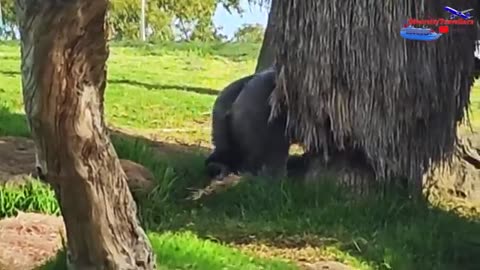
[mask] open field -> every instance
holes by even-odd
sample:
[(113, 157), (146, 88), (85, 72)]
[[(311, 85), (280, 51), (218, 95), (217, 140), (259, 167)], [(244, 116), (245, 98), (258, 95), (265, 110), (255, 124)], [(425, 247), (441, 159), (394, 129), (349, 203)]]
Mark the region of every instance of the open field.
[[(384, 200), (374, 197), (350, 202), (341, 190), (328, 186), (317, 186), (306, 189), (293, 183), (272, 184), (259, 181), (242, 183), (224, 193), (196, 202), (186, 201), (187, 188), (203, 186), (206, 182), (203, 170), (203, 159), (210, 146), (210, 110), (218, 91), (232, 81), (253, 71), (259, 44), (233, 44), (223, 45), (173, 44), (142, 46), (115, 43), (111, 48), (106, 97), (106, 118), (109, 126), (120, 131), (112, 138), (120, 157), (142, 163), (154, 173), (158, 186), (153, 192), (139, 202), (140, 215), (163, 269), (297, 269), (299, 263), (326, 260), (337, 260), (358, 269), (399, 269), (472, 270), (480, 268), (480, 216), (467, 218), (431, 205), (417, 204), (397, 198)], [(19, 48), (15, 43), (0, 44), (0, 136), (13, 136), (28, 137), (22, 106), (19, 66)], [(19, 211), (34, 211), (58, 215), (58, 206), (51, 191), (42, 184), (35, 183), (22, 187), (0, 187), (0, 217), (11, 216)], [(473, 123), (477, 123), (476, 111), (480, 111), (480, 96), (475, 88), (472, 99)], [(64, 269), (53, 263), (44, 269)]]

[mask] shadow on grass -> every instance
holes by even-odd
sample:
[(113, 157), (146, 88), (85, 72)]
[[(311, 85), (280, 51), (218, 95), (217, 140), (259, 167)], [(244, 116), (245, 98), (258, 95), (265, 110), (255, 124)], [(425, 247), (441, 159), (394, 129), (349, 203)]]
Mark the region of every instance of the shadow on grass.
[(372, 198), (354, 202), (347, 199), (339, 189), (323, 186), (306, 188), (292, 184), (274, 185), (266, 183), (244, 183), (224, 193), (189, 206), (185, 206), (163, 216), (175, 217), (166, 222), (155, 220), (150, 227), (154, 230), (191, 230), (206, 238), (237, 245), (252, 244), (256, 246), (264, 245), (282, 249), (285, 255), (299, 248), (317, 247), (316, 257), (324, 254), (333, 255), (338, 259), (359, 267), (368, 265), (372, 269), (478, 269), (480, 259), (476, 255), (480, 250), (480, 227), (477, 221), (470, 220), (425, 204), (417, 204), (397, 198), (384, 199)]
[[(280, 255), (289, 258), (309, 257), (318, 260), (327, 257), (346, 262), (360, 269), (456, 269), (475, 270), (480, 264), (480, 219), (468, 219), (426, 203), (417, 203), (394, 197), (383, 199), (376, 197), (354, 200), (349, 199), (347, 192), (328, 184), (305, 186), (297, 182), (271, 182), (253, 179), (241, 183), (225, 192), (197, 201), (190, 201), (185, 199), (189, 193), (188, 188), (204, 186), (208, 180), (204, 175), (203, 162), (205, 154), (210, 150), (193, 146), (182, 146), (160, 143), (143, 138), (113, 131), (112, 140), (120, 157), (142, 163), (154, 173), (158, 186), (149, 194), (138, 202), (142, 224), (149, 232), (192, 232), (204, 239), (236, 246), (248, 244), (259, 247), (263, 244), (273, 248), (253, 249), (268, 257)], [(0, 113), (3, 135), (24, 135), (26, 128), (24, 115), (10, 113), (4, 108)], [(192, 248), (192, 255), (196, 248)]]
[(219, 91), (214, 89), (208, 88), (196, 87), (176, 85), (151, 84), (137, 81), (135, 80), (123, 79), (121, 80), (113, 79), (108, 81), (109, 84), (126, 84), (145, 88), (149, 90), (166, 90), (170, 89), (184, 91), (193, 92), (201, 94), (210, 95), (216, 95), (220, 92)]
[[(119, 79), (111, 79), (107, 82), (112, 85), (119, 84), (125, 84), (133, 86), (140, 87), (150, 90), (171, 90), (169, 89), (191, 92), (207, 95), (218, 95), (219, 91), (214, 89), (208, 88), (177, 85), (152, 84), (141, 82), (135, 80), (125, 79), (117, 80)], [(3, 75), (11, 77), (20, 76), (20, 72), (16, 71), (0, 70), (0, 75)]]
[(0, 56), (0, 60), (20, 60), (20, 56), (11, 56), (3, 55), (5, 56)]
[[(0, 74), (3, 75), (11, 77), (20, 76), (20, 72), (16, 71), (0, 70)], [(1, 57), (0, 60), (2, 59)]]
[[(160, 158), (155, 148), (145, 147), (146, 143), (154, 146), (155, 142), (141, 141), (134, 137), (124, 137), (119, 142), (117, 135), (116, 148), (123, 156), (144, 164), (156, 174), (159, 188), (142, 200), (139, 209), (144, 227), (151, 231), (191, 231), (205, 239), (237, 246), (252, 245), (258, 247), (263, 244), (280, 250), (282, 256), (291, 258), (298, 248), (306, 250), (313, 246), (316, 251), (308, 253), (315, 258), (334, 257), (361, 269), (478, 269), (480, 258), (475, 254), (480, 254), (480, 220), (462, 217), (452, 212), (448, 212), (427, 202), (406, 201), (402, 196), (386, 198), (372, 197), (355, 200), (349, 199), (347, 192), (330, 184), (314, 185), (307, 187), (297, 182), (270, 182), (259, 179), (244, 182), (222, 193), (197, 201), (187, 201), (188, 187), (201, 186), (208, 182), (203, 173), (203, 161), (205, 149), (190, 148), (178, 151), (178, 157), (168, 154)], [(273, 252), (263, 250), (268, 256), (279, 255)]]

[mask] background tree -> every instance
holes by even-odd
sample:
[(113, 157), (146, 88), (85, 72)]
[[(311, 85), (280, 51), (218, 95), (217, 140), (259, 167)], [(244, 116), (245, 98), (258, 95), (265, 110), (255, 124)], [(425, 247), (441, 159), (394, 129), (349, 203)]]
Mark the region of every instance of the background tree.
[[(239, 0), (184, 0), (180, 1), (170, 0), (147, 0), (146, 25), (149, 40), (166, 41), (175, 39), (175, 30), (181, 30), (189, 34), (181, 39), (190, 40), (194, 31), (195, 32), (194, 39), (199, 40), (218, 40), (224, 38), (219, 33), (219, 28), (214, 26), (213, 21), (213, 15), (218, 5), (223, 5), (228, 11), (242, 13)], [(109, 22), (111, 26), (112, 39), (119, 40), (136, 40), (140, 38), (139, 24), (140, 26), (141, 1), (133, 0), (111, 0), (109, 8)], [(5, 23), (8, 29), (16, 27), (14, 3), (14, 0), (2, 0), (2, 9), (4, 16)], [(185, 26), (187, 29), (175, 29), (174, 22), (181, 22), (176, 26)], [(13, 31), (9, 35), (15, 37)], [(251, 4), (257, 4), (253, 0)]]
[(16, 0), (18, 23), (21, 35), (22, 83), (24, 102), (29, 125), (36, 148), (37, 165), (40, 174), (54, 189), (59, 202), (66, 227), (67, 235), (69, 269), (155, 269), (155, 258), (146, 235), (138, 223), (136, 206), (126, 183), (126, 176), (108, 136), (103, 115), (104, 107), (103, 103), (106, 83), (106, 68), (105, 63), (108, 57), (105, 20), (108, 1), (104, 0), (77, 0), (69, 2)]
[(197, 21), (189, 39), (191, 41), (209, 42), (210, 41), (222, 41), (225, 37), (225, 35), (224, 35), (219, 32), (219, 28), (216, 27), (211, 19), (201, 19)]
[(2, 39), (4, 34), (3, 35), (4, 29), (3, 31), (4, 25), (4, 24), (2, 12), (3, 12), (2, 9), (2, 4), (0, 0), (0, 39)]
[(243, 24), (234, 34), (234, 41), (238, 42), (257, 43), (261, 42), (263, 38), (265, 29), (261, 24)]
[(0, 24), (3, 22), (3, 36), (10, 39), (14, 39), (16, 38), (15, 33), (13, 29), (15, 26), (15, 13), (14, 0), (2, 0), (2, 3), (0, 7), (1, 8), (2, 18), (3, 21)]
[[(134, 0), (113, 0), (110, 2), (109, 17), (109, 22), (117, 36), (113, 37), (117, 40), (130, 39), (138, 39), (140, 34), (139, 30), (140, 16), (140, 1)], [(147, 2), (146, 23), (146, 28), (150, 31), (149, 35), (149, 39), (159, 40), (163, 41), (168, 40), (173, 40), (174, 36), (173, 30), (171, 24), (175, 14), (159, 5), (159, 1), (152, 0)]]
[(452, 155), (456, 139), (457, 124), (464, 118), (464, 111), (468, 106), (474, 61), (475, 27), (466, 27), (462, 33), (444, 35), (435, 43), (409, 42), (399, 36), (401, 18), (444, 17), (442, 5), (452, 5), (460, 9), (472, 8), (476, 11), (480, 9), (479, 2), (449, 0), (441, 2), (431, 1), (366, 1), (279, 0), (271, 11), (277, 19), (274, 29), (274, 43), (277, 47), (276, 60), (279, 72), (278, 85), (273, 100), (275, 112), (282, 107), (288, 110), (289, 130), (297, 135), (308, 149), (323, 151), (330, 159), (342, 153), (349, 155), (357, 150), (374, 172), (377, 180), (389, 185), (398, 177), (407, 177), (409, 190), (415, 195), (421, 195), (422, 175), (432, 164), (448, 160)]
[(216, 35), (216, 29), (213, 23), (212, 18), (217, 5), (217, 0), (187, 0), (185, 1), (174, 1), (168, 6), (171, 10), (175, 10), (175, 18), (182, 33), (182, 39), (190, 41), (209, 41), (219, 39)]

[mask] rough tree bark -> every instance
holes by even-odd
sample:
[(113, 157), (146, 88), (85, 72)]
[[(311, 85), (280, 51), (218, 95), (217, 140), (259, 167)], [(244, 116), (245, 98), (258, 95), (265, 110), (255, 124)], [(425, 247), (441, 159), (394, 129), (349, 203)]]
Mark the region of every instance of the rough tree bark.
[(68, 269), (155, 269), (155, 258), (147, 237), (136, 216), (137, 210), (127, 185), (126, 176), (108, 136), (103, 117), (103, 107), (108, 49), (106, 42), (106, 27), (105, 18), (108, 1), (100, 0), (48, 1), (34, 0), (16, 0), (17, 19), (21, 34), (22, 82), (25, 109), (37, 153), (37, 170), (54, 189), (59, 202), (66, 227), (68, 244)]
[(275, 17), (275, 13), (271, 11), (276, 9), (275, 5), (279, 2), (276, 0), (271, 0), (271, 6), (268, 19), (267, 26), (265, 30), (264, 37), (260, 51), (255, 72), (259, 72), (269, 67), (273, 64), (274, 58), (274, 51), (275, 46), (273, 46), (273, 38), (275, 27), (276, 18)]
[(277, 18), (273, 38), (277, 75), (277, 86), (272, 95), (273, 118), (280, 112), (287, 111), (287, 129), (306, 149), (324, 153), (327, 158), (334, 158), (338, 153), (347, 154), (358, 152), (373, 170), (376, 184), (388, 188), (392, 186), (405, 186), (412, 197), (421, 198), (423, 174), (434, 164), (450, 163), (454, 153), (458, 126), (462, 121), (468, 108), (474, 67), (474, 58), (476, 31), (475, 27), (463, 27), (461, 35), (444, 35), (440, 41), (432, 43), (406, 41), (398, 34), (401, 28), (400, 22), (406, 18), (440, 17), (445, 15), (442, 6), (447, 5), (467, 6), (475, 10), (480, 9), (480, 3), (466, 0), (447, 0), (442, 2), (417, 0), (394, 1), (372, 0), (325, 1), (309, 0), (279, 0), (271, 12)]

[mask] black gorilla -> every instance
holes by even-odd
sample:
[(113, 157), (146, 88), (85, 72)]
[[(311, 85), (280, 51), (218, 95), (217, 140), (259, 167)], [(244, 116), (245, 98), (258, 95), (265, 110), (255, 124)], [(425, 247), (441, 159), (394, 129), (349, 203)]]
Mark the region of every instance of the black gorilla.
[(229, 173), (248, 172), (255, 175), (261, 173), (271, 176), (284, 176), (286, 172), (286, 166), (290, 141), (285, 133), (286, 117), (284, 113), (272, 121), (268, 122), (271, 110), (269, 103), (269, 98), (275, 86), (275, 70), (271, 68), (262, 72), (239, 79), (225, 88), (215, 102), (212, 115), (212, 141), (215, 147), (214, 152), (207, 158), (206, 163), (208, 174), (212, 177), (222, 178)]

